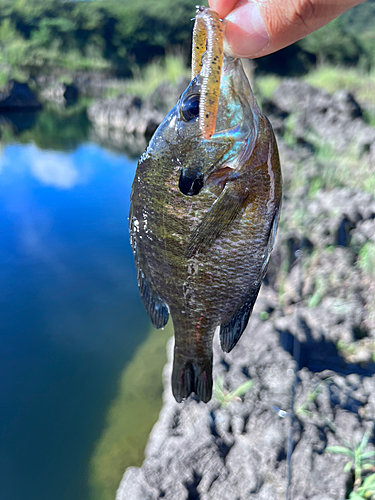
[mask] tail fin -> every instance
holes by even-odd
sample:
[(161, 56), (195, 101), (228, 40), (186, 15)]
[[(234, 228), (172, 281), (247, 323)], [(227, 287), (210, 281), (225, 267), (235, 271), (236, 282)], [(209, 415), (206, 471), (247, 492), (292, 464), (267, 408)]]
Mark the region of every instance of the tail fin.
[(175, 348), (172, 378), (172, 392), (177, 402), (181, 402), (189, 396), (193, 392), (197, 395), (199, 399), (206, 403), (211, 399), (212, 393), (212, 353), (210, 357), (206, 356), (200, 359), (196, 358), (188, 359), (184, 356), (182, 356)]

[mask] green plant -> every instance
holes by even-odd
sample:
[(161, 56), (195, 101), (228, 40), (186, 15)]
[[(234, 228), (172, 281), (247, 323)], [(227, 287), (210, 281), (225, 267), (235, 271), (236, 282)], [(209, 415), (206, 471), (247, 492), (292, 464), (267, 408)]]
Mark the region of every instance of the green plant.
[(304, 414), (310, 417), (314, 416), (313, 415), (311, 411), (309, 410), (310, 404), (314, 402), (319, 394), (322, 392), (322, 385), (327, 383), (324, 381), (317, 385), (317, 386), (313, 391), (309, 393), (305, 402), (297, 409), (296, 413), (299, 414)]
[(134, 78), (130, 80), (126, 88), (127, 93), (139, 95), (141, 97), (148, 97), (162, 82), (170, 82), (175, 85), (181, 77), (190, 77), (190, 69), (186, 66), (185, 61), (181, 55), (177, 55), (169, 54), (163, 59), (158, 58), (147, 65), (142, 72), (136, 65), (133, 70)]
[(349, 496), (349, 500), (359, 500), (368, 499), (373, 500), (375, 497), (375, 474), (371, 474), (364, 479), (362, 485), (358, 487), (356, 491), (352, 491)]
[(213, 397), (219, 402), (220, 406), (225, 407), (229, 405), (232, 402), (239, 399), (251, 389), (254, 385), (254, 381), (250, 380), (242, 384), (233, 391), (230, 392), (224, 389), (223, 384), (223, 377), (218, 377), (215, 384), (214, 389), (214, 393)]
[(269, 317), (269, 313), (266, 311), (261, 311), (259, 315), (261, 320), (264, 321), (266, 321)]
[(369, 241), (359, 250), (359, 257), (358, 264), (361, 270), (364, 274), (371, 275), (375, 275), (375, 244)]
[(375, 127), (375, 111), (373, 110), (364, 110), (363, 113), (364, 121), (365, 119), (366, 123), (373, 127)]
[(303, 79), (308, 83), (313, 86), (321, 88), (331, 93), (344, 89), (350, 92), (361, 102), (374, 103), (375, 75), (374, 70), (367, 72), (362, 71), (355, 67), (350, 67), (327, 65), (319, 65), (316, 69), (309, 72)]
[(309, 298), (308, 307), (313, 308), (317, 307), (323, 298), (326, 292), (326, 286), (325, 282), (321, 277), (317, 277), (315, 281), (315, 290), (312, 296)]
[(297, 141), (295, 134), (295, 130), (298, 119), (298, 115), (292, 114), (286, 118), (285, 123), (285, 131), (283, 137), (283, 139), (286, 143), (287, 144), (292, 147), (296, 145)]
[(353, 344), (349, 344), (342, 340), (339, 340), (337, 343), (337, 349), (343, 353), (343, 354), (350, 355), (355, 353), (355, 347)]
[(276, 89), (281, 82), (281, 78), (279, 76), (268, 74), (270, 75), (263, 75), (256, 78), (255, 83), (257, 98), (259, 95), (259, 100), (261, 101), (264, 99), (271, 99)]
[(308, 195), (308, 196), (311, 200), (324, 186), (324, 182), (322, 178), (320, 177), (317, 177), (313, 178), (310, 184)]
[[(329, 453), (336, 453), (346, 455), (349, 459), (344, 468), (345, 473), (354, 472), (354, 487), (349, 496), (349, 500), (375, 500), (375, 473), (365, 477), (362, 476), (370, 471), (375, 472), (375, 450), (365, 451), (371, 435), (371, 428), (367, 429), (360, 442), (353, 444), (348, 441), (339, 431), (335, 424), (328, 418), (324, 415), (320, 415), (323, 421), (345, 446), (333, 446), (327, 447), (325, 451)], [(333, 380), (329, 377), (321, 382), (310, 392), (305, 401), (296, 411), (296, 415), (305, 416), (312, 419), (318, 417), (310, 409), (311, 405), (322, 392), (325, 387)]]
[[(360, 443), (350, 444), (347, 440), (343, 440), (346, 446), (331, 446), (326, 448), (326, 452), (330, 453), (345, 454), (350, 460), (345, 464), (344, 471), (347, 473), (354, 471), (354, 488), (353, 492), (358, 496), (350, 497), (351, 498), (372, 498), (372, 492), (370, 496), (360, 496), (358, 490), (360, 487), (364, 488), (365, 484), (362, 477), (364, 472), (375, 469), (375, 450), (365, 451), (371, 434), (371, 429), (368, 429), (363, 436)], [(375, 494), (374, 485), (374, 481), (371, 482), (373, 490)]]

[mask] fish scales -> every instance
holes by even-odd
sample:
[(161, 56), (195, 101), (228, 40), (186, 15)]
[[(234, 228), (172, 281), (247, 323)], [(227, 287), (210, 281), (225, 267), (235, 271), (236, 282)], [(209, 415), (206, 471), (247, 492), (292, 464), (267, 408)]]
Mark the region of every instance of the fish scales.
[(217, 326), (221, 326), (221, 344), (224, 350), (230, 351), (239, 339), (250, 315), (266, 270), (276, 230), (281, 199), (281, 174), (276, 142), (269, 122), (259, 111), (240, 62), (224, 55), (224, 69), (220, 85), (219, 111), (214, 135), (208, 140), (203, 138), (199, 130), (197, 103), (193, 101), (188, 120), (184, 114), (186, 106), (202, 89), (201, 81), (205, 66), (190, 84), (176, 105), (159, 127), (138, 164), (131, 195), (130, 230), (142, 298), (155, 327), (163, 327), (168, 318), (168, 312), (172, 316), (175, 333), (175, 346), (172, 385), (173, 393), (177, 401), (182, 401), (193, 391), (202, 401), (209, 401), (212, 391), (212, 339)]

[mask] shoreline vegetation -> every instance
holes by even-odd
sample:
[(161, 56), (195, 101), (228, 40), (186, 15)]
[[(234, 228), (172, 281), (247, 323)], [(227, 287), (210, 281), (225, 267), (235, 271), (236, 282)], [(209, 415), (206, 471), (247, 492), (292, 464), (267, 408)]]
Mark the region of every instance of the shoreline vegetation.
[[(62, 80), (77, 71), (89, 71), (100, 72), (111, 77), (136, 78), (144, 67), (157, 57), (164, 57), (168, 54), (179, 53), (187, 68), (190, 61), (191, 36), (196, 0), (180, 0), (171, 6), (169, 0), (140, 0), (136, 2), (113, 0), (92, 0), (88, 2), (69, 0), (0, 0), (0, 88), (10, 79), (27, 80), (55, 73)], [(375, 63), (375, 35), (373, 25), (375, 10), (375, 0), (369, 0), (335, 19), (330, 24), (293, 45), (273, 55), (256, 60), (259, 73), (270, 73), (285, 76), (301, 76), (317, 65), (325, 64), (355, 66), (369, 72)]]
[[(79, 143), (88, 139), (101, 142), (104, 146), (127, 153), (130, 157), (137, 158), (145, 147), (150, 136), (146, 137), (127, 131), (126, 116), (128, 111), (132, 120), (135, 114), (139, 114), (141, 119), (145, 109), (156, 110), (154, 130), (160, 117), (165, 115), (174, 105), (190, 76), (190, 69), (185, 67), (182, 55), (168, 55), (163, 59), (158, 58), (139, 71), (136, 78), (128, 79), (101, 78), (98, 82), (93, 75), (87, 80), (77, 77), (80, 81), (78, 99), (69, 103), (63, 97), (63, 93), (70, 84), (65, 84), (50, 78), (44, 87), (34, 91), (35, 85), (29, 82), (29, 86), (42, 104), (42, 109), (16, 113), (0, 111), (0, 136), (2, 145), (16, 141), (22, 143), (33, 142), (41, 148), (55, 148), (62, 150), (74, 148)], [(369, 125), (375, 125), (375, 69), (365, 71), (358, 67), (346, 67), (338, 65), (321, 64), (302, 76), (300, 80), (332, 94), (339, 91), (348, 91), (361, 106), (364, 119)], [(261, 74), (256, 74), (252, 86), (258, 101), (261, 106), (271, 100), (276, 90), (287, 77), (273, 74)], [(109, 122), (104, 129), (96, 128), (99, 114), (87, 112), (99, 102), (100, 110)], [(142, 109), (126, 109), (128, 100), (120, 98), (128, 96), (135, 96), (140, 99)], [(111, 121), (111, 107), (124, 115)], [(81, 135), (77, 137), (74, 127), (68, 123), (80, 123)], [(101, 136), (101, 132), (112, 133), (116, 141)], [(74, 76), (71, 75), (72, 88), (77, 89), (74, 85)], [(119, 127), (124, 129), (124, 133), (119, 135)]]
[[(129, 1), (109, 0), (105, 2), (94, 0), (87, 2), (72, 0), (0, 0), (0, 89), (5, 88), (10, 79), (36, 86), (44, 79), (52, 79), (57, 82), (71, 84), (77, 75), (97, 73), (105, 79), (118, 80), (118, 91), (130, 92), (136, 90), (144, 96), (149, 95), (156, 86), (163, 72), (167, 73), (169, 78), (176, 79), (178, 73), (189, 75), (192, 21), (196, 0), (180, 0), (171, 6), (169, 0), (161, 0), (156, 3), (151, 0)], [(329, 66), (354, 68), (373, 79), (375, 64), (375, 31), (372, 23), (375, 13), (375, 0), (368, 0), (299, 42), (275, 54), (255, 60), (255, 71), (257, 76), (272, 75), (277, 77), (288, 76), (302, 76), (321, 67)]]
[[(80, 118), (92, 103), (104, 98), (101, 117), (106, 122), (111, 119), (110, 102), (124, 106), (127, 101), (119, 103), (113, 101), (123, 95), (135, 95), (149, 108), (155, 106), (155, 95), (160, 87), (161, 102), (158, 111), (165, 114), (174, 104), (170, 102), (174, 94), (169, 90), (190, 77), (190, 61), (192, 18), (195, 8), (196, 0), (180, 0), (171, 6), (169, 0), (141, 0), (137, 2), (114, 0), (103, 1), (53, 0), (0, 0), (0, 106), (12, 81), (27, 85), (50, 115), (54, 113), (58, 120), (67, 115), (74, 120), (75, 110)], [(308, 83), (332, 93), (340, 89), (350, 91), (364, 110), (365, 119), (371, 124), (375, 122), (375, 32), (372, 21), (375, 14), (375, 0), (368, 0), (301, 41), (277, 53), (254, 61), (254, 90), (259, 102), (271, 99), (274, 91), (284, 78), (299, 77)], [(143, 138), (135, 137), (135, 146), (131, 147), (132, 138), (116, 129), (124, 128), (124, 116), (113, 119), (109, 126), (117, 131), (106, 136), (102, 127), (88, 117), (84, 129), (87, 136), (117, 150), (125, 143), (124, 151), (136, 158), (146, 144)], [(11, 142), (16, 135), (18, 141), (30, 140), (33, 134), (0, 110), (0, 136), (3, 143)], [(28, 128), (46, 119), (44, 109), (41, 113), (35, 112)], [(75, 96), (74, 106), (64, 98), (67, 91)], [(90, 120), (96, 129), (90, 134)]]
[[(135, 95), (141, 99), (141, 106), (149, 108), (157, 106), (159, 113), (166, 113), (174, 104), (175, 96), (171, 89), (190, 77), (191, 18), (195, 8), (196, 0), (180, 0), (171, 7), (169, 0), (162, 0), (156, 4), (151, 0), (141, 0), (137, 2), (113, 0), (105, 1), (43, 0), (0, 0), (0, 107), (11, 81), (25, 83), (43, 106), (42, 112), (35, 112), (29, 127), (14, 121), (3, 109), (0, 113), (0, 136), (3, 143), (13, 142), (15, 135), (18, 141), (34, 140), (32, 131), (26, 129), (35, 125), (45, 130), (34, 141), (44, 143), (48, 133), (47, 121), (52, 121), (52, 114), (56, 115), (58, 121), (69, 115), (69, 119), (80, 119), (84, 125), (82, 134), (109, 147), (127, 152), (131, 157), (137, 157), (145, 146), (147, 140), (132, 132), (130, 136), (124, 125), (126, 115), (121, 108), (122, 116), (111, 117), (110, 107), (126, 106), (127, 101), (120, 102), (114, 101), (123, 95)], [(375, 0), (368, 0), (303, 40), (275, 54), (254, 61), (254, 90), (260, 104), (272, 98), (273, 93), (284, 78), (297, 77), (314, 86), (333, 93), (339, 90), (348, 90), (362, 107), (366, 121), (371, 124), (375, 122), (375, 32), (372, 21), (375, 14)], [(88, 108), (99, 99), (103, 101), (101, 108), (101, 123), (83, 116)], [(74, 147), (74, 137), (63, 144), (51, 137), (50, 145)], [(67, 90), (77, 98), (71, 103), (64, 99)], [(104, 125), (107, 121), (115, 131), (105, 132)], [(151, 135), (154, 129), (142, 123), (141, 130), (146, 128)], [(160, 101), (161, 105), (155, 102), (155, 92)]]

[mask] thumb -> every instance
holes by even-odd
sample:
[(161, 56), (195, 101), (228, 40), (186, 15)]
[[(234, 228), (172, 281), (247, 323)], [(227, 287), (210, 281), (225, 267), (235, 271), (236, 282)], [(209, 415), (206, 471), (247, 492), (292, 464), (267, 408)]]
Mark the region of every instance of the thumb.
[(226, 51), (238, 57), (256, 57), (270, 54), (291, 44), (323, 26), (350, 8), (365, 0), (238, 0), (209, 0), (210, 7), (218, 12), (219, 16), (224, 20), (224, 28)]

